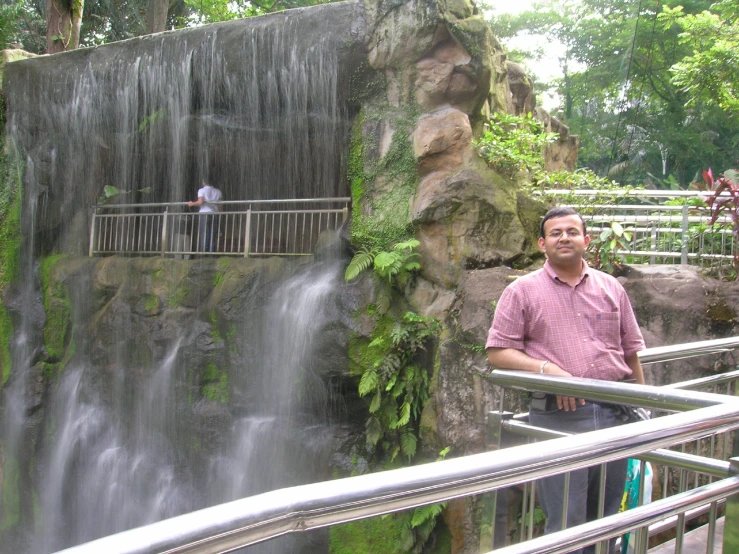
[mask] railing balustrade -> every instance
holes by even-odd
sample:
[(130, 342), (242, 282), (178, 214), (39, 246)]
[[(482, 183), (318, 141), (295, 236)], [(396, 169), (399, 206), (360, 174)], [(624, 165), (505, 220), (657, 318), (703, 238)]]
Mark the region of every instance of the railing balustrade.
[[(693, 514), (708, 512), (713, 527), (721, 501), (732, 505), (739, 496), (739, 458), (717, 460), (706, 456), (662, 449), (739, 429), (739, 398), (729, 395), (689, 390), (702, 384), (691, 380), (686, 391), (678, 386), (659, 387), (546, 376), (510, 371), (495, 371), (489, 376), (497, 385), (664, 410), (669, 415), (591, 433), (568, 436), (531, 427), (522, 418), (500, 412), (491, 412), (494, 435), (501, 436), (503, 431), (515, 431), (526, 436), (556, 436), (545, 444), (528, 444), (411, 467), (278, 490), (216, 506), (137, 528), (65, 550), (65, 554), (82, 554), (103, 552), (127, 554), (226, 552), (288, 533), (299, 532), (457, 498), (527, 484), (533, 506), (533, 480), (628, 457), (651, 459), (683, 471), (693, 471), (719, 479), (658, 500), (641, 507), (494, 551), (501, 554), (563, 553), (588, 544), (596, 544), (636, 529), (638, 552), (646, 552), (648, 528), (671, 521), (676, 523), (681, 542), (686, 518)], [(645, 351), (644, 360), (665, 361), (703, 352), (722, 352), (738, 346), (739, 338), (733, 338)], [(737, 527), (739, 513), (728, 508), (724, 552), (738, 552), (731, 529)], [(525, 509), (520, 519), (529, 519)], [(733, 382), (734, 373), (724, 379)], [(522, 538), (533, 535), (527, 529)]]
[(710, 210), (705, 206), (682, 205), (672, 206), (659, 203), (646, 203), (636, 204), (624, 203), (624, 198), (633, 203), (636, 199), (655, 200), (659, 202), (672, 198), (693, 199), (706, 199), (707, 193), (695, 191), (663, 191), (641, 190), (604, 191), (588, 190), (546, 190), (543, 194), (556, 197), (592, 198), (600, 202), (609, 197), (615, 200), (615, 204), (601, 204), (563, 203), (579, 210), (587, 222), (591, 236), (597, 236), (613, 222), (618, 222), (631, 231), (632, 239), (628, 242), (628, 248), (618, 250), (619, 255), (626, 256), (628, 263), (669, 264), (673, 263), (716, 266), (731, 264), (737, 253), (731, 218), (724, 216), (719, 217), (714, 225), (709, 225), (711, 217)]
[(338, 230), (347, 219), (350, 203), (350, 198), (228, 201), (218, 203), (224, 211), (212, 213), (187, 212), (187, 203), (118, 204), (96, 206), (91, 220), (89, 255), (156, 255), (188, 258), (192, 256), (263, 256), (267, 255), (302, 256), (311, 254), (322, 232)]

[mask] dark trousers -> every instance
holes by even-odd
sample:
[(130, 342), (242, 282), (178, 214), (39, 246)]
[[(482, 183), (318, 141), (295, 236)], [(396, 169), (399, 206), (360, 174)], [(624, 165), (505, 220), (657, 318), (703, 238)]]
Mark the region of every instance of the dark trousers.
[(201, 214), (199, 219), (200, 249), (201, 252), (214, 252), (217, 250), (219, 230), (219, 215), (215, 213), (210, 213), (206, 214)]
[[(581, 433), (614, 427), (622, 423), (619, 409), (613, 405), (588, 402), (583, 406), (578, 405), (576, 410), (568, 412), (551, 408), (551, 401), (545, 410), (538, 410), (532, 407), (529, 417), (530, 423), (536, 426), (564, 432)], [(571, 472), (567, 516), (567, 528), (597, 519), (599, 486), (601, 465)], [(537, 492), (541, 506), (547, 517), (545, 529), (546, 534), (561, 530), (563, 500), (564, 496), (564, 474), (537, 481)], [(624, 490), (626, 477), (627, 459), (606, 463), (606, 476), (604, 506), (604, 517), (619, 512)], [(570, 554), (593, 554), (596, 547), (592, 545), (575, 551)], [(613, 551), (615, 540), (609, 545)]]

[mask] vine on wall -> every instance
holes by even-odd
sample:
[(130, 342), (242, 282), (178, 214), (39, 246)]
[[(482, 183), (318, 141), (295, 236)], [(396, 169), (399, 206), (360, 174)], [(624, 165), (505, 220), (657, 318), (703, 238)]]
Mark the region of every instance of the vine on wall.
[[(9, 145), (0, 155), (0, 292), (6, 286), (17, 279), (19, 270), (21, 237), (20, 226), (20, 213), (22, 193), (19, 164), (13, 162), (12, 149)], [(11, 359), (9, 343), (13, 333), (13, 326), (10, 316), (0, 300), (0, 386), (6, 382), (10, 375), (11, 367)], [(4, 109), (0, 104), (0, 113)], [(1, 136), (0, 141), (5, 142)]]

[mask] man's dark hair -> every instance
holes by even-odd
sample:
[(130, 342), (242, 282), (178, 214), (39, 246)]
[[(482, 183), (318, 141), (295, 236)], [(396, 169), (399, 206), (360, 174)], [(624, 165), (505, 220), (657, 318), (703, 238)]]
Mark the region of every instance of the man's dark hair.
[(582, 217), (575, 209), (568, 207), (556, 207), (549, 210), (545, 215), (540, 224), (540, 237), (544, 239), (544, 226), (547, 221), (551, 219), (563, 217), (571, 215), (577, 215), (581, 221), (584, 235), (586, 232), (586, 225)]

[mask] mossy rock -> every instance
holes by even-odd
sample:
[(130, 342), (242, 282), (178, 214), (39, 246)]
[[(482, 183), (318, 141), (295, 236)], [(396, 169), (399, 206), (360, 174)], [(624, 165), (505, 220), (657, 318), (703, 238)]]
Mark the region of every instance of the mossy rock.
[(329, 554), (403, 554), (407, 551), (400, 546), (404, 522), (395, 516), (391, 515), (386, 517), (377, 517), (356, 521), (342, 525), (332, 526), (330, 530), (330, 539)]

